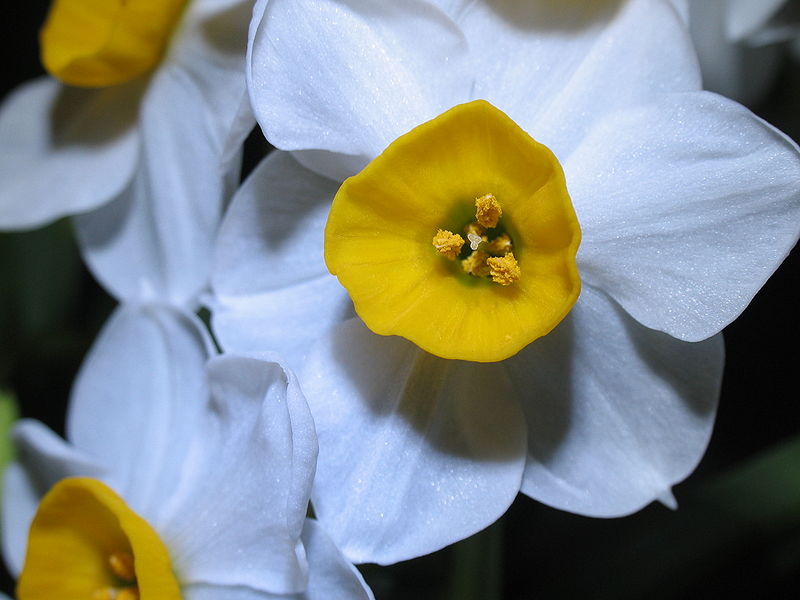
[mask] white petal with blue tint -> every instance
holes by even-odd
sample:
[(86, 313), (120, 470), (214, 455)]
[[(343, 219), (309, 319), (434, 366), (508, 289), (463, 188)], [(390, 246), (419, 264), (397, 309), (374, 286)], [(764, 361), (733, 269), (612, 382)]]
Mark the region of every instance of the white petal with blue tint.
[(156, 513), (184, 469), (189, 444), (205, 406), (208, 390), (205, 379), (205, 364), (213, 351), (202, 324), (194, 317), (165, 306), (151, 305), (133, 306), (123, 305), (115, 311), (101, 332), (84, 362), (74, 385), (67, 422), (67, 437), (79, 448), (94, 457), (115, 474), (117, 490), (134, 510), (146, 518)]
[(528, 462), (522, 484), (522, 492), (549, 505), (588, 516), (611, 517), (632, 513), (658, 498), (666, 497), (672, 485), (686, 477), (697, 465), (706, 448), (714, 422), (724, 357), (721, 335), (700, 343), (687, 343), (641, 326), (604, 294), (587, 285), (568, 318), (549, 334), (504, 363), (514, 384), (528, 423)]
[(399, 3), (376, 0), (273, 0), (257, 4), (249, 39), (248, 83), (256, 116), (267, 137), (276, 147), (287, 150), (319, 149), (360, 157), (362, 167), (396, 137), (452, 106), (454, 97), (466, 98), (472, 83), (465, 71), (466, 44), (459, 29), (441, 12), (422, 0), (409, 0)]
[(738, 316), (796, 243), (800, 232), (800, 152), (792, 141), (736, 103), (706, 92), (670, 95), (658, 103), (615, 114), (596, 127), (564, 165), (569, 188), (584, 236), (577, 259), (583, 280), (605, 290), (642, 324), (691, 342), (711, 337)]
[(473, 534), (492, 523), (503, 514), (518, 493), (525, 456), (525, 428), (522, 414), (502, 368), (496, 364), (478, 364), (446, 360), (427, 354), (403, 338), (374, 335), (356, 318), (338, 327), (312, 349), (301, 381), (318, 429), (320, 453), (312, 501), (319, 521), (348, 558), (356, 562), (392, 563), (428, 553)]
[(111, 200), (127, 186), (138, 163), (140, 147), (136, 123), (136, 108), (140, 94), (139, 85), (135, 84), (104, 90), (85, 90), (65, 87), (51, 79), (43, 77), (24, 84), (10, 94), (0, 109), (0, 229), (38, 227), (63, 216), (91, 210)]
[(243, 352), (273, 350), (284, 354), (294, 368), (299, 368), (308, 346), (332, 326), (352, 316), (352, 305), (346, 292), (328, 272), (323, 259), (323, 238), (330, 202), (338, 186), (336, 182), (319, 176), (301, 166), (289, 154), (278, 151), (267, 156), (237, 192), (223, 222), (216, 248), (212, 280), (214, 295), (212, 301), (214, 331), (226, 351)]
[(243, 586), (274, 593), (295, 593), (305, 589), (307, 582), (307, 566), (300, 538), (315, 468), (317, 441), (309, 409), (293, 375), (279, 364), (258, 359), (227, 355), (213, 359), (207, 367), (212, 398), (196, 425), (187, 463), (180, 477), (180, 484), (171, 496), (166, 496), (155, 523), (168, 547), (183, 584), (208, 583), (218, 585)]

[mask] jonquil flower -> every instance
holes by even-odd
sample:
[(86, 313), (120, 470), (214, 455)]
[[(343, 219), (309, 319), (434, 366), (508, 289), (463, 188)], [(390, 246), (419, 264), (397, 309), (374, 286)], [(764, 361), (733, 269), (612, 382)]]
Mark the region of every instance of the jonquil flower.
[(213, 356), (210, 341), (196, 318), (156, 304), (119, 310), (101, 333), (76, 382), (66, 428), (72, 444), (66, 444), (37, 421), (21, 421), (15, 431), (20, 458), (7, 469), (3, 502), (3, 552), (12, 573), (19, 575), (17, 599), (80, 598), (99, 600), (145, 600), (275, 598), (372, 598), (360, 575), (341, 555), (316, 522), (305, 519), (317, 448), (311, 415), (294, 377), (275, 362), (242, 356)]
[(0, 229), (34, 228), (66, 215), (79, 215), (75, 221), (81, 252), (97, 278), (120, 300), (163, 300), (186, 305), (206, 283), (211, 241), (216, 233), (226, 195), (238, 177), (238, 159), (242, 140), (253, 125), (244, 80), (245, 39), (252, 6), (248, 0), (135, 1), (55, 0), (41, 33), (42, 61), (56, 79), (47, 76), (25, 84), (10, 94), (0, 110)]
[[(705, 450), (713, 424), (724, 358), (720, 330), (739, 314), (799, 238), (800, 154), (794, 142), (737, 104), (701, 90), (697, 64), (683, 20), (671, 3), (654, 0), (584, 3), (456, 1), (395, 3), (271, 0), (256, 5), (248, 72), (256, 114), (267, 137), (280, 151), (265, 159), (234, 197), (219, 237), (214, 276), (214, 329), (226, 350), (283, 349), (297, 368), (318, 429), (320, 452), (312, 499), (317, 516), (347, 555), (355, 561), (392, 562), (430, 552), (482, 529), (503, 514), (518, 492), (564, 510), (601, 518), (628, 514), (657, 499), (674, 506), (670, 488), (693, 470)], [(519, 272), (495, 281), (488, 260), (505, 257), (509, 243)], [(476, 200), (490, 196), (497, 204), (498, 224), (482, 226)]]

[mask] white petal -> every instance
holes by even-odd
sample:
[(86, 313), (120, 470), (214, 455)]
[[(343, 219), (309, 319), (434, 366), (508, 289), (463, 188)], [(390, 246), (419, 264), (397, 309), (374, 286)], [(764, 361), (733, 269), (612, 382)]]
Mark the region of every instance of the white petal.
[(207, 131), (215, 150), (215, 154), (222, 157), (223, 166), (231, 164), (231, 159), (255, 124), (255, 119), (251, 109), (245, 81), (245, 58), (247, 42), (247, 33), (252, 14), (252, 0), (194, 0), (187, 7), (165, 62), (171, 68), (177, 67), (185, 77), (191, 79), (202, 102), (204, 117), (196, 126)]
[(10, 94), (0, 110), (0, 225), (3, 229), (36, 227), (63, 216), (90, 210), (107, 202), (118, 194), (129, 182), (138, 160), (139, 142), (135, 126), (139, 92), (137, 84), (96, 91), (63, 87), (50, 78), (39, 78), (23, 85)]
[[(191, 305), (192, 300), (207, 284), (213, 243), (221, 218), (225, 188), (226, 166), (235, 168), (229, 138), (243, 95), (243, 80), (240, 75), (238, 95), (232, 89), (229, 98), (208, 97), (206, 85), (196, 72), (190, 72), (172, 61), (161, 67), (150, 82), (141, 107), (142, 164), (131, 186), (109, 206), (76, 220), (82, 251), (95, 276), (121, 301), (166, 301), (178, 305)], [(224, 99), (232, 104), (220, 116), (215, 114)], [(220, 85), (224, 89), (234, 86), (223, 78)], [(235, 136), (243, 136), (238, 129)]]
[(230, 586), (201, 584), (181, 585), (182, 598), (186, 600), (291, 600), (297, 596), (294, 595), (274, 594), (241, 586)]
[(732, 41), (741, 41), (765, 25), (770, 18), (785, 4), (787, 0), (760, 0), (756, 2), (749, 0), (727, 0), (725, 15), (725, 28), (728, 38)]
[(319, 524), (315, 520), (307, 519), (305, 525), (302, 538), (309, 559), (309, 578), (308, 587), (302, 598), (306, 600), (370, 600), (374, 598), (373, 594), (356, 568), (348, 561)]
[(321, 149), (358, 157), (362, 165), (379, 153), (395, 138), (466, 98), (471, 82), (464, 71), (466, 46), (459, 30), (443, 13), (422, 0), (410, 0), (400, 3), (377, 0), (273, 0), (257, 4), (249, 41), (248, 83), (256, 116), (270, 142), (279, 148), (288, 150)]
[(584, 235), (578, 258), (582, 279), (607, 291), (633, 316), (643, 324), (688, 341), (707, 339), (737, 317), (795, 244), (800, 232), (800, 153), (790, 140), (737, 104), (709, 93), (669, 95), (662, 102), (615, 115), (595, 128), (564, 167), (568, 185)]
[(170, 550), (175, 565), (183, 583), (243, 586), (274, 593), (291, 593), (303, 590), (307, 582), (307, 567), (300, 539), (313, 479), (317, 449), (316, 437), (310, 413), (294, 376), (276, 363), (229, 355), (213, 359), (208, 366), (212, 400), (197, 428), (190, 460), (186, 462), (181, 483), (171, 500), (162, 507), (158, 528)]
[(524, 463), (525, 441), (523, 417), (499, 365), (449, 361), (427, 354), (402, 338), (376, 336), (358, 319), (352, 319), (333, 331), (312, 349), (301, 381), (318, 428), (320, 451), (312, 504), (321, 523), (347, 557), (356, 562), (391, 563), (428, 553), (480, 531), (501, 516), (516, 496)]
[(637, 510), (658, 498), (668, 498), (671, 486), (684, 478), (695, 468), (708, 443), (714, 421), (722, 373), (724, 352), (721, 335), (699, 343), (681, 342), (665, 334), (642, 327), (602, 293), (585, 285), (579, 300), (568, 317), (551, 334), (535, 342), (506, 363), (522, 401), (528, 425), (529, 456), (521, 491), (551, 506), (589, 516), (606, 517), (621, 516)]
[(212, 279), (215, 296), (212, 300), (215, 332), (225, 350), (239, 352), (278, 350), (289, 359), (292, 366), (299, 366), (307, 347), (333, 325), (352, 316), (352, 305), (346, 292), (328, 272), (323, 259), (324, 229), (331, 200), (338, 186), (336, 182), (323, 178), (300, 166), (289, 154), (277, 151), (271, 154), (256, 169), (238, 191), (226, 215), (217, 244)]
[(358, 571), (341, 553), (316, 521), (307, 519), (303, 531), (303, 538), (309, 562), (309, 576), (308, 587), (304, 592), (288, 595), (275, 595), (243, 587), (199, 585), (183, 586), (183, 593), (186, 600), (372, 600), (374, 596)]
[(691, 42), (684, 23), (672, 4), (655, 0), (632, 0), (625, 2), (563, 2), (506, 0), (498, 2), (463, 2), (455, 17), (469, 40), (476, 81), (473, 97), (485, 98), (506, 112), (534, 138), (550, 147), (561, 160), (568, 156), (594, 122), (610, 111), (652, 100), (663, 92), (696, 90), (700, 88), (699, 71)]
[(22, 420), (15, 427), (14, 438), (19, 454), (18, 460), (8, 466), (4, 474), (3, 492), (2, 533), (3, 554), (11, 573), (17, 576), (22, 570), (27, 546), (28, 530), (42, 496), (59, 480), (72, 476), (105, 477), (106, 471), (90, 457), (70, 446), (38, 421)]
[(728, 2), (710, 2), (694, 0), (691, 4), (691, 13), (690, 28), (702, 70), (704, 88), (749, 105), (756, 103), (768, 92), (782, 63), (782, 49), (776, 46), (757, 47), (731, 40), (725, 29), (725, 18), (728, 11)]
[(111, 471), (119, 482), (117, 489), (135, 511), (151, 522), (165, 500), (169, 497), (184, 466), (189, 444), (205, 405), (208, 393), (205, 381), (205, 362), (213, 352), (203, 326), (196, 318), (169, 308), (153, 305), (123, 306), (115, 311), (101, 332), (84, 362), (74, 385), (67, 422), (67, 436), (77, 447), (93, 456)]

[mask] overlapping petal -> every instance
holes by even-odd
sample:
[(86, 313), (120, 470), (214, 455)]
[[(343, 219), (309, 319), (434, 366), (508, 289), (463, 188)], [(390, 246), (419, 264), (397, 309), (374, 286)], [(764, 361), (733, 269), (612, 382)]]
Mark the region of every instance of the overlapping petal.
[(146, 518), (158, 513), (164, 500), (174, 488), (187, 460), (189, 445), (205, 407), (208, 391), (205, 379), (205, 364), (213, 352), (210, 340), (199, 320), (169, 307), (157, 305), (122, 305), (109, 319), (84, 362), (74, 384), (67, 424), (67, 437), (80, 449), (100, 461), (113, 475), (112, 487), (124, 496), (132, 509)]
[(312, 500), (319, 520), (348, 558), (356, 562), (391, 563), (431, 552), (483, 529), (502, 515), (518, 493), (525, 457), (525, 430), (523, 416), (502, 368), (496, 364), (479, 364), (441, 359), (428, 354), (402, 338), (377, 336), (354, 318), (335, 329), (311, 350), (301, 381), (317, 425), (320, 448), (319, 462)]
[(136, 122), (136, 107), (141, 94), (140, 82), (105, 90), (85, 90), (66, 88), (48, 78), (40, 78), (27, 83), (16, 90), (6, 99), (0, 112), (0, 227), (8, 229), (37, 227), (63, 216), (91, 210), (115, 197), (128, 184), (138, 163), (140, 148)]
[[(442, 12), (423, 0), (410, 0), (400, 3), (377, 0), (272, 0), (257, 2), (248, 48), (248, 83), (256, 116), (270, 142), (284, 150), (318, 149), (359, 157), (362, 166), (398, 136), (452, 106), (454, 97), (466, 99), (472, 82), (465, 70), (466, 43), (460, 31)], [(306, 165), (326, 173), (331, 173), (330, 165), (317, 169), (311, 156)]]
[(568, 184), (584, 235), (578, 259), (583, 280), (605, 290), (642, 324), (690, 342), (709, 338), (738, 316), (796, 243), (800, 232), (800, 152), (792, 141), (736, 103), (706, 92), (670, 95), (656, 103), (613, 115), (594, 129), (564, 166)]
[(308, 587), (304, 592), (288, 595), (274, 594), (243, 587), (201, 585), (191, 585), (184, 588), (184, 596), (188, 600), (372, 600), (373, 594), (356, 568), (345, 558), (316, 521), (309, 519), (304, 524), (302, 540), (309, 560), (309, 576)]
[[(610, 111), (648, 101), (666, 92), (700, 89), (699, 71), (691, 42), (681, 17), (670, 2), (658, 0), (613, 0), (593, 3), (501, 0), (476, 2), (447, 0), (445, 8), (463, 30), (470, 44), (471, 68), (475, 81), (472, 97), (486, 99), (508, 114), (536, 139), (550, 147), (562, 161), (579, 142), (593, 123)], [(454, 97), (452, 104), (463, 101)]]
[(83, 256), (98, 279), (119, 299), (131, 301), (166, 300), (178, 305), (187, 304), (207, 283), (212, 244), (220, 222), (225, 194), (225, 160), (229, 169), (234, 167), (228, 146), (230, 130), (215, 121), (215, 104), (206, 104), (204, 91), (197, 78), (170, 63), (161, 68), (150, 83), (142, 104), (139, 124), (143, 147), (141, 163), (135, 177), (126, 190), (109, 205), (75, 219)]
[(14, 438), (19, 454), (18, 459), (7, 467), (3, 476), (2, 543), (3, 555), (12, 574), (18, 575), (23, 567), (29, 527), (41, 497), (54, 484), (62, 478), (73, 476), (88, 476), (100, 478), (107, 476), (107, 471), (95, 458), (72, 447), (39, 422), (23, 419), (15, 427)]
[(321, 177), (302, 167), (287, 153), (276, 151), (261, 163), (237, 192), (226, 215), (216, 247), (212, 282), (214, 290), (213, 326), (220, 342), (227, 351), (240, 352), (275, 350), (287, 357), (293, 367), (299, 368), (307, 347), (332, 326), (352, 316), (352, 306), (346, 292), (328, 272), (323, 259), (323, 234), (330, 202), (338, 186), (337, 182)]
[(313, 422), (305, 400), (293, 375), (276, 363), (253, 358), (223, 356), (212, 360), (208, 367), (212, 401), (204, 406), (203, 415), (196, 425), (190, 451), (191, 459), (184, 464), (179, 487), (172, 497), (165, 498), (156, 522), (185, 584), (207, 583), (217, 585), (243, 586), (274, 593), (296, 593), (306, 588), (307, 564), (299, 540), (305, 516), (314, 473), (317, 445)]
[(569, 317), (552, 332), (504, 363), (523, 407), (528, 425), (528, 460), (522, 484), (523, 493), (556, 508), (590, 516), (608, 517), (626, 515), (661, 497), (668, 497), (671, 486), (686, 477), (695, 467), (706, 448), (714, 422), (724, 359), (721, 335), (699, 343), (687, 343), (641, 326), (603, 293), (587, 285)]

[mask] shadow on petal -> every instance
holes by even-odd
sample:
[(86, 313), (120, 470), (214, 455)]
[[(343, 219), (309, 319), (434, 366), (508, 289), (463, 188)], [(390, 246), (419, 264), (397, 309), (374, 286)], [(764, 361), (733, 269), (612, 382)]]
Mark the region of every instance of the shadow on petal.
[(343, 325), (350, 329), (350, 335), (334, 336), (332, 354), (355, 391), (354, 395), (370, 409), (374, 416), (388, 421), (396, 413), (415, 431), (419, 438), (439, 452), (454, 456), (497, 462), (513, 460), (518, 454), (519, 433), (524, 429), (521, 412), (510, 378), (500, 363), (477, 363), (443, 359), (427, 353), (405, 339), (394, 336), (378, 336), (367, 329), (358, 318)]
[(73, 146), (103, 146), (122, 136), (137, 124), (139, 102), (146, 86), (147, 78), (140, 78), (130, 83), (101, 90), (90, 90), (65, 86), (61, 86), (57, 96), (51, 106), (49, 123), (52, 144), (55, 148)]
[(252, 11), (252, 1), (244, 0), (212, 15), (203, 21), (202, 28), (205, 39), (208, 43), (221, 52), (233, 55), (243, 55), (246, 50), (249, 24)]
[[(720, 367), (699, 374), (695, 365), (706, 360), (709, 352), (707, 345), (711, 343), (711, 339), (698, 343), (684, 342), (682, 353), (676, 353), (674, 349), (676, 339), (665, 333), (647, 329), (636, 322), (615, 302), (614, 307), (624, 325), (627, 335), (632, 341), (638, 355), (653, 375), (673, 390), (675, 397), (680, 398), (696, 417), (707, 417), (716, 411), (721, 385), (724, 350), (721, 337), (716, 341)], [(698, 389), (706, 390), (714, 388), (715, 394), (698, 393)], [(701, 377), (708, 381), (704, 387), (697, 384)]]
[(511, 26), (519, 30), (536, 31), (559, 32), (574, 31), (590, 27), (596, 22), (609, 19), (621, 8), (623, 0), (539, 0), (535, 2), (520, 2), (516, 0), (507, 0), (490, 3), (491, 8)]
[(574, 406), (573, 373), (576, 328), (573, 316), (569, 314), (550, 334), (534, 342), (504, 363), (513, 385), (516, 397), (527, 400), (521, 402), (528, 426), (528, 443), (529, 453), (544, 463), (558, 450), (572, 423)]

